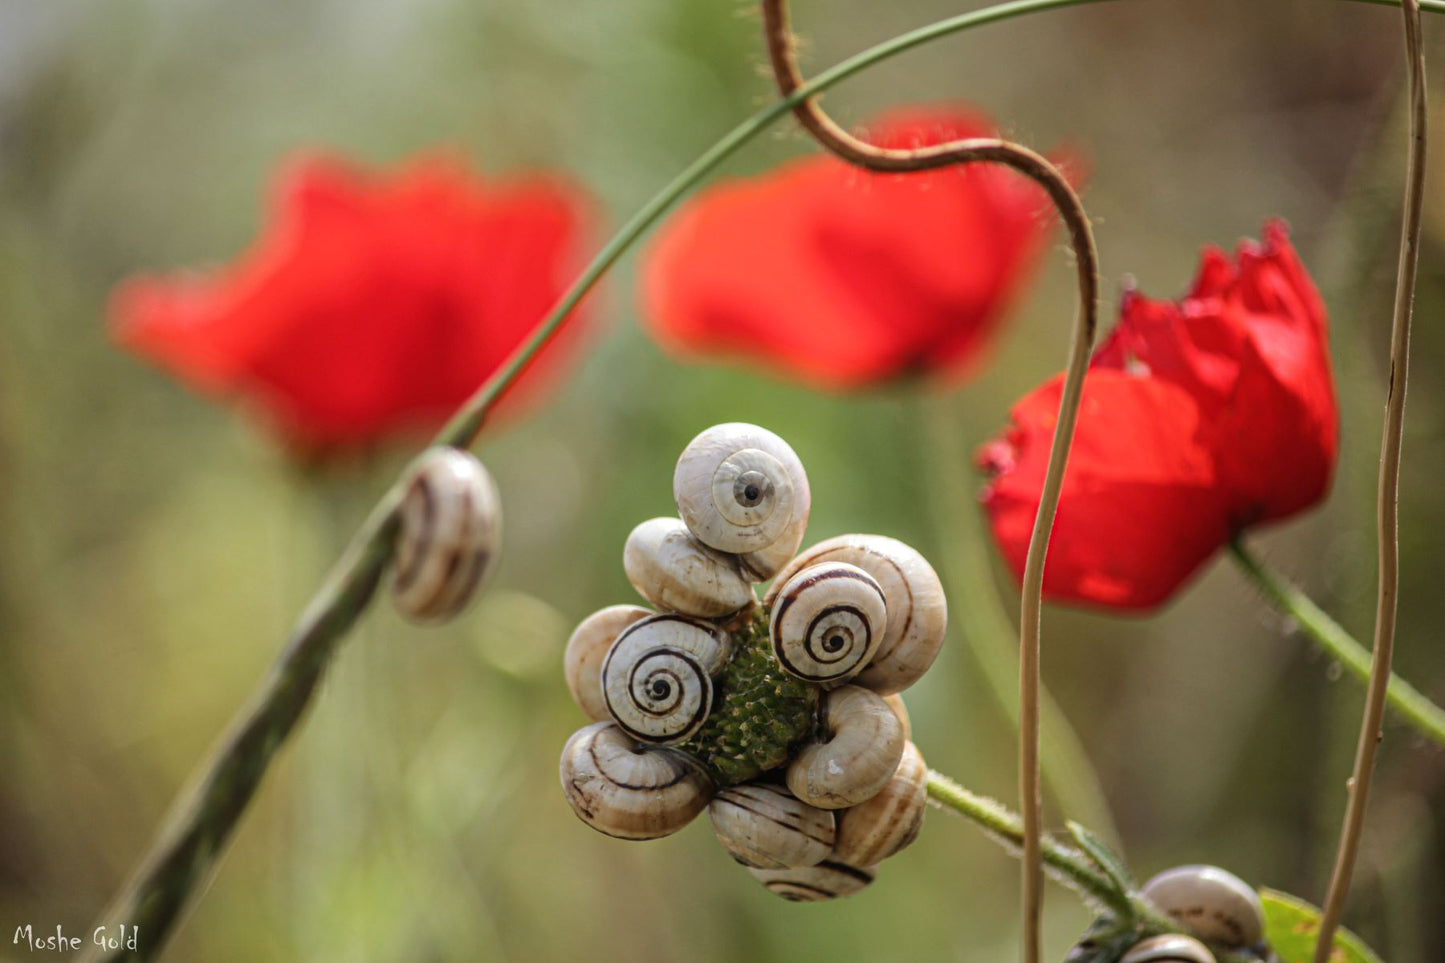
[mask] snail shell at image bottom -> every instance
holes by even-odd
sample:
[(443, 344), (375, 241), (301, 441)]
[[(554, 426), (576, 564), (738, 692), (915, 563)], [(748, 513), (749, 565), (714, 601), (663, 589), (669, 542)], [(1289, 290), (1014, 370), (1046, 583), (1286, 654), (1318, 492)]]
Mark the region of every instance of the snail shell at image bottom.
[(1144, 884), (1140, 893), (1162, 911), (1203, 940), (1231, 948), (1252, 947), (1263, 940), (1265, 925), (1263, 905), (1255, 890), (1238, 877), (1221, 868), (1207, 865), (1186, 865), (1163, 871)]
[(911, 742), (905, 742), (903, 756), (892, 778), (876, 795), (862, 803), (837, 813), (837, 830), (833, 853), (834, 858), (850, 865), (875, 865), (901, 851), (915, 840), (921, 828), (927, 804), (926, 767), (920, 752)]
[(673, 490), (679, 514), (693, 534), (703, 543), (719, 551), (750, 556), (745, 563), (759, 581), (770, 577), (798, 548), (807, 522), (811, 498), (805, 470), (793, 449), (777, 435), (753, 424), (727, 423), (708, 428), (695, 437), (681, 453), (674, 473)]
[(433, 448), (422, 454), (410, 470), (411, 477), (398, 509), (399, 526), (391, 591), (396, 608), (411, 621), (424, 624), (443, 622), (461, 612), (477, 595), (493, 569), (500, 549), (501, 523), (500, 499), (494, 482), (482, 463), (468, 452), (453, 448)]
[(578, 706), (592, 721), (606, 721), (611, 718), (602, 688), (601, 673), (603, 663), (616, 638), (626, 629), (640, 620), (655, 615), (650, 609), (633, 605), (613, 605), (591, 614), (579, 624), (570, 637), (564, 653), (564, 674), (570, 693)]
[(1130, 948), (1121, 959), (1119, 963), (1216, 963), (1216, 958), (1208, 948), (1191, 937), (1180, 934), (1166, 934), (1145, 940)]
[(839, 809), (857, 805), (875, 796), (893, 777), (903, 756), (905, 742), (901, 723), (883, 698), (870, 690), (847, 684), (823, 696), (823, 715), (828, 741), (805, 744), (796, 754), (786, 770), (786, 782), (793, 795), (805, 802), (822, 809)]
[(827, 562), (802, 569), (790, 578), (774, 598), (770, 619), (770, 635), (774, 653), (783, 670), (805, 681), (826, 684), (838, 684), (860, 672), (877, 649), (886, 629), (887, 615), (883, 592), (876, 580), (861, 568), (842, 562)]
[(888, 613), (886, 630), (869, 662), (855, 678), (853, 683), (886, 695), (902, 691), (916, 682), (932, 665), (943, 645), (947, 622), (947, 605), (938, 575), (922, 555), (901, 541), (884, 536), (851, 534), (829, 539), (810, 547), (786, 565), (764, 597), (764, 603), (771, 607), (789, 579), (805, 568), (825, 562), (842, 562), (858, 567), (872, 576), (882, 588)]
[(744, 576), (736, 559), (713, 550), (697, 540), (679, 519), (661, 517), (644, 521), (633, 529), (624, 546), (623, 565), (629, 581), (642, 596), (662, 609), (703, 618), (714, 618), (733, 613), (755, 602), (752, 586)]
[(787, 900), (795, 902), (818, 902), (852, 895), (862, 890), (876, 878), (877, 866), (859, 868), (829, 859), (809, 867), (782, 869), (766, 869), (750, 868), (749, 872), (771, 892)]
[(835, 814), (801, 802), (779, 787), (763, 784), (743, 784), (719, 791), (708, 809), (712, 827), (722, 845), (743, 865), (753, 868), (778, 869), (812, 866), (827, 858), (833, 847), (835, 838)]
[(567, 742), (560, 757), (559, 774), (564, 793), (577, 816), (593, 828), (615, 838), (638, 840), (660, 838), (682, 829), (706, 807), (714, 791), (711, 781), (683, 752), (659, 747), (641, 747), (614, 724), (597, 722), (578, 731)]
[(725, 632), (711, 624), (676, 615), (657, 615), (639, 620), (621, 632), (603, 660), (600, 682), (608, 712), (621, 728), (635, 739), (655, 743), (681, 742), (701, 728), (711, 710), (713, 697), (712, 677), (726, 666), (731, 645)]

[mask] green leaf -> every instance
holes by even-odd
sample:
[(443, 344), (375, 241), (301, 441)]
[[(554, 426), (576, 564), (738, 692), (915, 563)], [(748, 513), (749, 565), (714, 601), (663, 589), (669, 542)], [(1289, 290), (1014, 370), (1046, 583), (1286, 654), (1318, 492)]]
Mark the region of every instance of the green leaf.
[[(1311, 963), (1317, 934), (1319, 930), (1321, 914), (1319, 909), (1291, 895), (1263, 888), (1260, 892), (1265, 911), (1267, 938), (1282, 963)], [(1381, 959), (1355, 935), (1341, 927), (1335, 934), (1331, 963), (1382, 963)]]

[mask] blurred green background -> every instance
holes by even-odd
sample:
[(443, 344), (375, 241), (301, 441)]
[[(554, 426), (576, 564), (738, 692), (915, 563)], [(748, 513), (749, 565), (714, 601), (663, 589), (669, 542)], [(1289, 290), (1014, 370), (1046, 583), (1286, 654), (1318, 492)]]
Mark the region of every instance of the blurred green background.
[[(459, 147), (486, 173), (552, 165), (588, 183), (616, 225), (684, 164), (768, 98), (756, 16), (736, 0), (504, 3), (497, 0), (0, 0), (0, 958), (30, 958), (9, 936), (22, 923), (86, 935), (192, 769), (261, 677), (322, 572), (413, 449), (304, 478), (253, 425), (117, 351), (103, 333), (104, 296), (128, 272), (226, 260), (256, 232), (265, 182), (278, 156), (315, 144), (379, 165), (440, 145)], [(831, 905), (793, 906), (768, 895), (726, 857), (702, 821), (667, 841), (629, 845), (594, 834), (572, 816), (555, 781), (556, 755), (581, 718), (561, 680), (561, 649), (572, 626), (594, 608), (634, 598), (619, 565), (623, 539), (636, 521), (670, 511), (671, 462), (696, 431), (719, 420), (757, 420), (790, 440), (810, 470), (815, 506), (809, 541), (851, 530), (894, 534), (936, 559), (973, 537), (943, 523), (974, 484), (958, 459), (1002, 425), (1011, 400), (1061, 366), (1073, 293), (1061, 238), (980, 375), (945, 398), (905, 388), (848, 398), (815, 395), (734, 367), (677, 365), (652, 346), (636, 325), (631, 258), (604, 288), (592, 351), (551, 404), (481, 445), (505, 498), (508, 551), (491, 592), (471, 614), (446, 630), (414, 630), (380, 604), (351, 642), (296, 741), (267, 780), (212, 885), (170, 947), (168, 960), (1014, 960), (1017, 864), (969, 825), (940, 811), (864, 895)], [(1303, 2), (1134, 0), (1015, 21), (931, 45), (847, 83), (828, 104), (849, 121), (894, 103), (969, 99), (990, 109), (1013, 137), (1043, 148), (1067, 141), (1092, 161), (1087, 195), (1111, 291), (1127, 273), (1155, 297), (1182, 294), (1202, 243), (1256, 236), (1266, 216), (1282, 215), (1329, 302), (1344, 426), (1341, 466), (1329, 504), (1254, 541), (1360, 638), (1368, 638), (1373, 610), (1373, 497), (1401, 171), (1399, 15), (1387, 8)], [(1045, 616), (1045, 678), (1081, 733), (1136, 870), (1204, 860), (1319, 902), (1328, 875), (1361, 702), (1360, 687), (1319, 656), (1221, 559), (1159, 616), (1128, 620), (1053, 608)], [(1445, 699), (1440, 579), (1445, 467), (1445, 150), (1434, 152), (1406, 445), (1399, 670), (1439, 702)], [(1391, 721), (1348, 921), (1394, 962), (1439, 961), (1445, 922), (1445, 755)], [(907, 696), (927, 761), (978, 790), (1014, 800), (1013, 738), (957, 631), (932, 673)], [(794, 11), (814, 70), (894, 33), (976, 5), (924, 0), (892, 5), (809, 1)], [(1052, 888), (1046, 920), (1049, 952), (1059, 957), (1089, 917), (1071, 896)], [(736, 157), (728, 172), (751, 173), (811, 148), (788, 127)], [(935, 445), (923, 422), (951, 418), (952, 445)], [(991, 585), (1012, 611), (1017, 592), (997, 567)]]

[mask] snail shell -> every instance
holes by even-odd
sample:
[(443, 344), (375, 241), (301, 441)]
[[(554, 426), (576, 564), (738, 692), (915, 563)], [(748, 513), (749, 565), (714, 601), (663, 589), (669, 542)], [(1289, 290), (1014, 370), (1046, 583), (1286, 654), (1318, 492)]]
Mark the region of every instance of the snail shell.
[(775, 869), (813, 866), (829, 856), (835, 840), (835, 817), (833, 813), (803, 803), (779, 787), (763, 784), (743, 784), (720, 791), (708, 807), (713, 830), (724, 847), (740, 862), (749, 867)]
[(1216, 958), (1207, 947), (1191, 937), (1180, 934), (1166, 934), (1142, 941), (1129, 949), (1119, 963), (1216, 963)]
[(783, 670), (808, 682), (839, 684), (861, 671), (883, 637), (887, 622), (883, 591), (876, 580), (865, 571), (848, 563), (826, 562), (803, 569), (787, 581), (777, 595), (771, 611), (770, 634), (774, 652)]
[(783, 542), (775, 552), (755, 556), (747, 562), (754, 575), (764, 579), (772, 574), (765, 570), (786, 561), (800, 543), (810, 507), (810, 494), (803, 466), (791, 448), (780, 437), (758, 426), (729, 422), (706, 429), (690, 442), (679, 458), (674, 476), (674, 496), (681, 518), (700, 541), (719, 551), (738, 554), (755, 554)]
[(750, 868), (749, 872), (769, 890), (787, 900), (795, 902), (814, 902), (849, 896), (863, 889), (876, 878), (877, 866), (858, 868), (830, 859), (809, 867), (781, 869), (766, 869)]
[(492, 569), (500, 548), (500, 499), (490, 474), (472, 454), (455, 448), (433, 448), (421, 455), (411, 470), (412, 476), (399, 507), (399, 533), (391, 590), (396, 607), (410, 620), (420, 623), (437, 623), (457, 615), (475, 598)]
[(615, 605), (597, 611), (582, 621), (569, 638), (564, 655), (564, 671), (567, 685), (576, 703), (592, 721), (606, 721), (611, 718), (606, 703), (601, 681), (601, 669), (608, 651), (622, 631), (638, 621), (654, 614), (651, 610), (635, 605)]
[(896, 539), (874, 535), (845, 535), (817, 543), (785, 566), (763, 600), (770, 607), (786, 582), (802, 569), (824, 562), (845, 562), (868, 572), (882, 588), (889, 616), (887, 628), (870, 662), (855, 678), (853, 683), (886, 695), (904, 690), (918, 680), (932, 664), (943, 644), (947, 619), (946, 602), (937, 573), (918, 552)]
[(828, 741), (805, 744), (798, 752), (786, 770), (786, 783), (794, 795), (805, 802), (823, 809), (839, 809), (859, 804), (873, 797), (888, 783), (898, 768), (904, 749), (902, 726), (882, 697), (871, 691), (851, 684), (827, 693), (823, 700), (824, 723)]
[(914, 841), (921, 827), (927, 803), (925, 762), (915, 745), (905, 741), (903, 756), (893, 777), (876, 795), (862, 803), (839, 812), (833, 858), (852, 865), (874, 865), (902, 850)]
[(713, 790), (711, 782), (685, 753), (666, 748), (640, 747), (613, 723), (598, 722), (581, 729), (570, 738), (562, 752), (559, 775), (566, 798), (579, 818), (600, 832), (619, 838), (636, 840), (658, 838), (680, 830), (707, 806)]
[(641, 595), (661, 608), (703, 618), (714, 618), (735, 612), (755, 601), (753, 590), (735, 560), (712, 550), (694, 538), (679, 519), (662, 517), (649, 520), (638, 525), (628, 537), (624, 550), (624, 568), (629, 580)]
[(700, 729), (711, 709), (713, 694), (712, 677), (726, 666), (731, 645), (726, 634), (713, 625), (676, 615), (655, 615), (639, 620), (621, 632), (604, 659), (601, 672), (601, 687), (608, 712), (618, 725), (633, 738), (646, 742), (665, 743), (683, 741)]
[(1240, 878), (1220, 868), (1206, 865), (1186, 865), (1164, 871), (1151, 878), (1141, 889), (1142, 894), (1164, 912), (1201, 939), (1232, 948), (1253, 946), (1264, 938), (1264, 911), (1258, 893)]
[(893, 693), (883, 698), (898, 719), (902, 727), (905, 740), (911, 740), (911, 723), (909, 714), (901, 694)]

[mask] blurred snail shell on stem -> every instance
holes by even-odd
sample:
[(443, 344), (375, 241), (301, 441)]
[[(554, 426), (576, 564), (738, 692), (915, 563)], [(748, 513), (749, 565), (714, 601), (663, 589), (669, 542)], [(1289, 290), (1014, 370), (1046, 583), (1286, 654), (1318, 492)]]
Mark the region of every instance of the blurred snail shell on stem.
[(763, 784), (745, 784), (721, 790), (709, 805), (709, 814), (714, 832), (724, 847), (740, 862), (749, 867), (771, 869), (812, 866), (828, 857), (833, 848), (836, 830), (835, 814), (803, 803), (779, 787)]
[(686, 739), (700, 728), (711, 710), (713, 695), (712, 677), (726, 665), (730, 647), (727, 635), (712, 625), (683, 616), (663, 614), (641, 619), (622, 631), (607, 652), (601, 671), (601, 684), (608, 711), (622, 729), (638, 740), (657, 743), (677, 742)]
[(609, 650), (618, 636), (631, 625), (655, 614), (650, 610), (636, 605), (614, 605), (595, 612), (578, 625), (569, 639), (564, 654), (564, 673), (568, 687), (577, 705), (592, 721), (606, 721), (611, 718), (602, 688), (601, 673), (603, 663)]
[(623, 563), (628, 579), (641, 595), (662, 609), (704, 618), (714, 618), (730, 614), (755, 603), (755, 596), (736, 559), (711, 549), (696, 539), (680, 519), (661, 517), (640, 523), (628, 537), (624, 550)]
[(617, 838), (637, 840), (658, 838), (678, 831), (705, 809), (714, 791), (711, 782), (684, 753), (661, 747), (642, 748), (615, 724), (598, 722), (581, 729), (570, 738), (562, 752), (558, 773), (567, 799), (577, 816), (598, 831)]
[(792, 902), (815, 902), (853, 895), (868, 885), (876, 878), (877, 866), (855, 867), (829, 859), (808, 867), (781, 869), (768, 869), (750, 868), (749, 872), (771, 892)]
[(433, 448), (421, 454), (411, 469), (411, 477), (398, 510), (399, 524), (391, 591), (397, 609), (410, 620), (422, 624), (442, 622), (457, 615), (475, 598), (494, 567), (500, 550), (501, 524), (500, 498), (490, 474), (475, 456), (457, 448)]
[(1119, 963), (1216, 963), (1216, 958), (1208, 948), (1194, 938), (1180, 934), (1166, 934), (1144, 940), (1129, 949), (1121, 959)]
[(1163, 871), (1150, 879), (1141, 889), (1142, 895), (1169, 916), (1203, 940), (1233, 949), (1255, 946), (1264, 939), (1265, 920), (1263, 905), (1257, 892), (1240, 878), (1219, 867), (1204, 865), (1186, 865)]
[(825, 741), (808, 743), (798, 751), (786, 770), (786, 782), (793, 794), (809, 804), (826, 809), (839, 809), (855, 805), (873, 797), (887, 784), (896, 771), (904, 751), (902, 725), (882, 697), (867, 689), (849, 685), (826, 693), (823, 705)]
[(885, 695), (902, 691), (918, 681), (935, 660), (943, 644), (947, 622), (947, 607), (941, 583), (934, 569), (917, 551), (900, 541), (884, 536), (851, 534), (828, 539), (807, 549), (786, 565), (764, 597), (764, 605), (773, 606), (786, 583), (803, 569), (825, 562), (840, 562), (855, 566), (871, 575), (882, 589), (888, 612), (888, 625), (868, 665), (854, 678), (854, 683)]
[(802, 680), (824, 684), (839, 684), (859, 673), (875, 651), (886, 627), (887, 615), (882, 588), (866, 571), (845, 563), (826, 562), (803, 569), (789, 579), (775, 597), (771, 611), (770, 634), (774, 653), (783, 669)]

